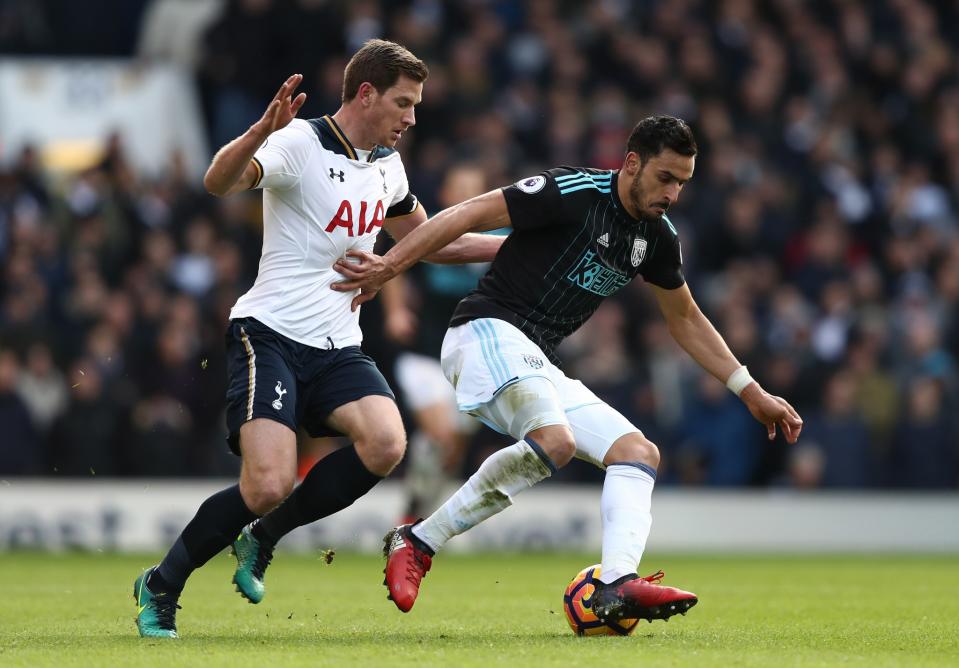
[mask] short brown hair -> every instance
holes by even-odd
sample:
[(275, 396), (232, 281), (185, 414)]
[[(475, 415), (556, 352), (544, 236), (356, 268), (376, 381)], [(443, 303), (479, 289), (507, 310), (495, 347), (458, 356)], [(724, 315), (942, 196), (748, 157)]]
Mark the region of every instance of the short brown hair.
[(345, 68), (342, 95), (343, 103), (350, 101), (357, 95), (360, 85), (364, 82), (370, 82), (380, 94), (395, 85), (401, 74), (417, 82), (423, 82), (427, 79), (429, 72), (426, 64), (404, 47), (396, 43), (379, 39), (370, 39), (353, 56)]

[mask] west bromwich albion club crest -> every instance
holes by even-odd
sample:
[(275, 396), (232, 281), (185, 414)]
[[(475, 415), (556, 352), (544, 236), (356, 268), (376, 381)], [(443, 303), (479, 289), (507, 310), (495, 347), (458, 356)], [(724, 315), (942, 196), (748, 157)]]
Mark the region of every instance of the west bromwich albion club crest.
[(544, 366), (544, 362), (541, 358), (531, 355), (527, 354), (523, 354), (523, 358), (527, 365), (534, 369), (540, 369)]
[(647, 247), (647, 240), (640, 237), (635, 237), (631, 255), (631, 262), (634, 267), (638, 267), (643, 261)]

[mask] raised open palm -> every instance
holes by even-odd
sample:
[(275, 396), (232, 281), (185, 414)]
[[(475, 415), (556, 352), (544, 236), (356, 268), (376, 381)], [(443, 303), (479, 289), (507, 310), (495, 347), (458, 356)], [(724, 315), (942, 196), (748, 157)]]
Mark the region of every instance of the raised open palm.
[(295, 118), (299, 110), (306, 101), (306, 94), (301, 92), (293, 99), (293, 94), (303, 79), (303, 74), (294, 74), (289, 77), (280, 88), (261, 118), (255, 125), (267, 135), (285, 127)]

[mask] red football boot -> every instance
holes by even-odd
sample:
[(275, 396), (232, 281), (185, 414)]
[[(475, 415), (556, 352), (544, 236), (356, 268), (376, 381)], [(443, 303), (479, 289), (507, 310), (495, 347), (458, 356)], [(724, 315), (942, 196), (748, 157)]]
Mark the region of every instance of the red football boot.
[(417, 545), (418, 541), (411, 535), (412, 524), (405, 524), (390, 530), (384, 538), (384, 556), (386, 560), (385, 577), (384, 582), (389, 592), (388, 596), (402, 612), (408, 612), (413, 606), (417, 597), (421, 580), (431, 568), (432, 555)]
[(698, 597), (693, 593), (658, 584), (664, 577), (664, 572), (660, 571), (652, 575), (641, 578), (634, 574), (624, 576), (609, 584), (597, 582), (597, 589), (592, 597), (591, 606), (595, 615), (602, 621), (617, 621), (621, 619), (647, 619), (650, 623), (654, 619), (668, 620), (674, 614), (684, 614), (698, 602)]

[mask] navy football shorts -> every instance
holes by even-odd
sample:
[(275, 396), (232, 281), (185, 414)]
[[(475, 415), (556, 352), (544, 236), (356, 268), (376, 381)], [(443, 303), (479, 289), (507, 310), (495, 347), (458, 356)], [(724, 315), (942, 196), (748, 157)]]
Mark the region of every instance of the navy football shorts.
[(228, 444), (234, 453), (239, 454), (239, 431), (244, 422), (257, 418), (267, 418), (284, 424), (296, 433), (301, 425), (311, 437), (338, 435), (337, 431), (326, 425), (326, 419), (337, 407), (372, 394), (396, 398), (375, 363), (357, 346), (325, 350), (302, 344), (288, 338), (252, 318), (241, 318), (230, 322), (226, 338), (228, 385), (226, 397), (227, 408)]

